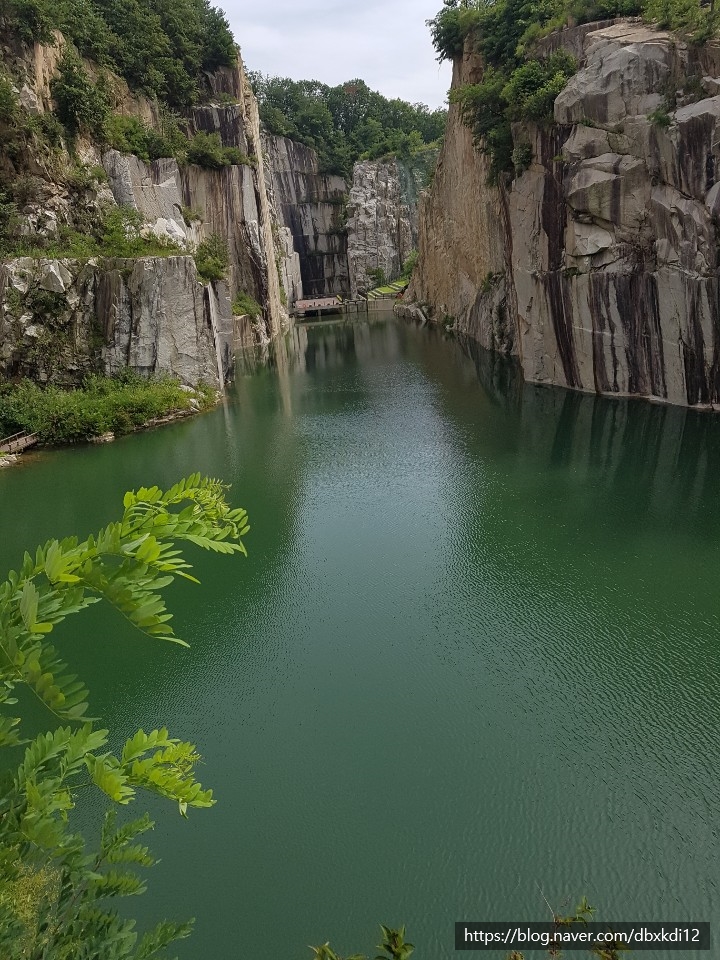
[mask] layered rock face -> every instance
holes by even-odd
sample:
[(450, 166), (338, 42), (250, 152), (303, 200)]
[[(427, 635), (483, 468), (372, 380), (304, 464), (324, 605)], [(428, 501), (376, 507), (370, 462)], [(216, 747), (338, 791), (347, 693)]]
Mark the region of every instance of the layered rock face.
[[(507, 234), (505, 208), (499, 191), (488, 187), (489, 163), (482, 153), (473, 143), (472, 133), (463, 122), (459, 106), (451, 103), (445, 136), (431, 188), (421, 197), (419, 211), (419, 261), (406, 297), (408, 301), (430, 305), (437, 318), (452, 317), (458, 332), (474, 337), (485, 347), (510, 352), (515, 346), (515, 325), (509, 316), (503, 276), (505, 268)], [(478, 82), (482, 74), (482, 60), (467, 46), (463, 58), (454, 64), (453, 86)]]
[(148, 165), (133, 156), (123, 156), (112, 150), (102, 158), (116, 202), (136, 208), (145, 216), (154, 232), (190, 249), (211, 235), (218, 235), (227, 245), (230, 259), (229, 280), (231, 293), (247, 292), (263, 307), (263, 323), (258, 339), (272, 339), (288, 327), (289, 322), (281, 291), (281, 277), (285, 276), (292, 282), (297, 272), (297, 261), (285, 238), (281, 238), (266, 181), (265, 163), (261, 146), (258, 108), (240, 60), (237, 68), (220, 71), (214, 78), (215, 93), (237, 98), (237, 103), (218, 103), (194, 108), (191, 120), (191, 132), (218, 133), (223, 147), (236, 147), (253, 162), (211, 170), (192, 165), (180, 169), (174, 160), (158, 160)]
[(349, 287), (345, 211), (347, 185), (340, 176), (320, 174), (317, 155), (314, 150), (286, 138), (272, 136), (264, 138), (264, 148), (270, 173), (269, 177), (280, 224), (289, 230), (299, 259), (302, 289), (301, 294), (308, 298), (349, 294)]
[(70, 386), (87, 372), (117, 373), (127, 367), (143, 375), (170, 373), (189, 386), (204, 382), (221, 390), (233, 364), (233, 321), (226, 284), (201, 285), (191, 256), (81, 262), (20, 258), (0, 265), (0, 298), (4, 304), (0, 325), (0, 364), (9, 376), (25, 376)]
[[(515, 347), (526, 379), (606, 394), (640, 395), (679, 404), (716, 406), (720, 401), (720, 289), (718, 277), (717, 234), (720, 206), (720, 52), (716, 45), (693, 49), (672, 36), (635, 22), (621, 22), (583, 32), (584, 63), (556, 101), (554, 125), (514, 131), (516, 143), (529, 142), (534, 158), (528, 170), (515, 179), (507, 196), (485, 184), (478, 196), (507, 210), (498, 232), (490, 230), (481, 247), (491, 238), (487, 258), (483, 249), (478, 271), (504, 271), (505, 308), (515, 330)], [(432, 245), (434, 198), (430, 198), (417, 294), (435, 305), (453, 303), (439, 275), (462, 240)], [(459, 180), (458, 194), (476, 185), (482, 162), (475, 156)], [(468, 331), (485, 345), (493, 345), (492, 321), (483, 316)], [(460, 237), (472, 245), (472, 235), (463, 229)], [(577, 44), (577, 35), (567, 32), (568, 45)], [(466, 310), (469, 296), (454, 305)], [(460, 139), (456, 129), (451, 147)]]
[[(288, 232), (279, 222), (272, 205), (272, 190), (261, 147), (259, 114), (241, 62), (235, 68), (221, 70), (209, 79), (218, 101), (195, 109), (188, 120), (189, 132), (218, 133), (224, 147), (237, 147), (249, 161), (215, 170), (191, 165), (181, 168), (171, 158), (146, 164), (134, 156), (110, 151), (101, 156), (96, 144), (80, 137), (75, 158), (62, 151), (51, 157), (28, 155), (26, 167), (35, 178), (36, 197), (21, 210), (21, 230), (29, 237), (56, 239), (64, 226), (86, 231), (98, 223), (109, 206), (117, 204), (136, 208), (146, 220), (146, 230), (177, 246), (180, 254), (192, 254), (202, 241), (216, 234), (226, 244), (229, 255), (228, 283), (207, 285), (200, 281), (191, 255), (148, 257), (125, 261), (94, 259), (86, 263), (25, 258), (0, 264), (0, 373), (72, 385), (91, 369), (115, 372), (125, 365), (143, 374), (167, 373), (191, 385), (201, 380), (221, 388), (230, 371), (233, 340), (232, 296), (244, 290), (263, 306), (262, 318), (245, 326), (246, 340), (265, 343), (289, 327), (283, 281), (291, 294), (299, 282), (299, 263)], [(14, 77), (25, 76), (17, 88), (21, 105), (31, 114), (51, 110), (50, 85), (64, 41), (58, 34), (55, 46), (38, 45), (13, 60)], [(113, 78), (117, 111), (158, 125), (157, 105), (130, 93), (122, 82)], [(86, 184), (73, 183), (72, 172), (79, 159), (88, 168), (104, 166), (108, 183), (89, 177)]]
[(371, 271), (381, 270), (388, 279), (399, 277), (405, 260), (417, 245), (417, 201), (404, 187), (409, 176), (402, 177), (401, 166), (397, 160), (385, 161), (361, 161), (354, 165), (352, 186), (350, 191), (347, 210), (348, 257), (351, 296), (356, 296), (359, 291), (376, 285), (369, 275)]

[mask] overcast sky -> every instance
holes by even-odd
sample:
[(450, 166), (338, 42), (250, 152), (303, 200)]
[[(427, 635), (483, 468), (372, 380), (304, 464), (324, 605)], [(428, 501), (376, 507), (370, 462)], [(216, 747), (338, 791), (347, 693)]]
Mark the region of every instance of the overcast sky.
[(289, 0), (213, 0), (227, 15), (247, 68), (267, 74), (302, 79), (315, 79), (333, 86), (355, 78), (364, 79), (370, 87), (389, 97), (424, 103), (433, 108), (443, 106), (450, 83), (450, 67), (437, 64), (425, 20), (433, 16), (442, 5), (442, 0)]

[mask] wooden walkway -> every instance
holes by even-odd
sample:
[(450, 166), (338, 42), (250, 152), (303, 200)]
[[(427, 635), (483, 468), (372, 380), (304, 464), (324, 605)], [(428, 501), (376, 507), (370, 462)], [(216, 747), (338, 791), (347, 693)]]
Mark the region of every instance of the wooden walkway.
[(21, 453), (38, 442), (38, 435), (35, 433), (30, 434), (25, 431), (21, 431), (4, 439), (0, 439), (0, 453), (13, 454)]
[(341, 300), (337, 298), (317, 298), (313, 300), (300, 300), (295, 302), (291, 312), (293, 316), (303, 318), (309, 315), (318, 317), (328, 313), (339, 313), (343, 314), (364, 312), (374, 305), (380, 305), (377, 301), (394, 301), (398, 296), (394, 293), (374, 293), (373, 297)]

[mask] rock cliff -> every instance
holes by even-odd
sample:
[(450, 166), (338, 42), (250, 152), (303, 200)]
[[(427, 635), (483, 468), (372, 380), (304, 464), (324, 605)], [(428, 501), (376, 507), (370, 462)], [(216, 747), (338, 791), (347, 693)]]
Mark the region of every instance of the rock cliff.
[(345, 216), (347, 185), (341, 177), (319, 173), (318, 156), (311, 148), (283, 137), (269, 136), (264, 139), (264, 148), (270, 173), (270, 181), (280, 223), (289, 231), (299, 258), (301, 281), (301, 295), (312, 298), (348, 294), (349, 286)]
[[(35, 255), (5, 262), (0, 268), (0, 375), (23, 375), (72, 385), (89, 369), (114, 371), (126, 365), (141, 373), (169, 373), (190, 384), (203, 380), (220, 388), (229, 372), (233, 339), (232, 296), (243, 290), (262, 306), (262, 316), (243, 332), (259, 342), (270, 340), (290, 326), (285, 302), (299, 282), (299, 263), (288, 234), (275, 215), (270, 178), (261, 146), (257, 104), (239, 59), (236, 67), (220, 70), (209, 79), (213, 92), (209, 103), (195, 108), (186, 120), (188, 133), (217, 133), (224, 147), (237, 147), (248, 161), (214, 169), (178, 164), (170, 158), (149, 163), (113, 150), (103, 153), (95, 142), (80, 136), (73, 155), (62, 147), (44, 155), (32, 141), (19, 159), (29, 194), (20, 209), (20, 232), (32, 243), (57, 241), (64, 230), (89, 231), (101, 221), (104, 211), (116, 204), (137, 209), (146, 221), (145, 230), (174, 245), (179, 255), (147, 257), (125, 262), (115, 259), (51, 260)], [(64, 40), (57, 34), (55, 45), (16, 49), (10, 66), (21, 109), (39, 117), (51, 110), (50, 83), (57, 68)], [(228, 283), (205, 284), (199, 279), (192, 255), (201, 241), (217, 235), (228, 246)], [(157, 105), (130, 92), (120, 79), (111, 78), (116, 111), (142, 120), (151, 127), (161, 123)]]
[(358, 291), (375, 285), (369, 274), (379, 269), (389, 280), (399, 277), (405, 261), (418, 244), (418, 196), (426, 180), (425, 170), (411, 162), (394, 158), (389, 160), (360, 161), (354, 165), (352, 186), (350, 191), (347, 208), (348, 259), (351, 295), (356, 296)]
[(72, 386), (87, 372), (117, 373), (127, 367), (143, 375), (170, 373), (188, 386), (204, 382), (221, 390), (232, 368), (233, 324), (227, 287), (225, 283), (199, 284), (194, 262), (190, 255), (101, 261), (46, 260), (35, 258), (19, 258), (0, 265), (0, 299), (5, 306), (0, 317), (0, 366), (7, 375)]
[[(531, 146), (530, 167), (505, 188), (488, 187), (483, 162), (453, 107), (447, 139), (433, 189), (424, 202), (421, 217), (420, 267), (411, 292), (437, 315), (452, 314), (458, 327), (482, 343), (517, 355), (526, 379), (605, 394), (636, 395), (687, 405), (716, 406), (720, 403), (720, 294), (717, 251), (720, 180), (720, 47), (712, 43), (699, 48), (640, 23), (624, 21), (555, 35), (554, 44), (583, 49), (580, 69), (556, 100), (554, 124), (514, 131), (515, 142)], [(456, 68), (455, 82), (467, 82), (467, 71), (483, 69), (469, 54)]]
[[(507, 235), (507, 210), (499, 191), (488, 187), (489, 162), (473, 141), (472, 133), (463, 122), (459, 105), (451, 104), (444, 141), (431, 187), (421, 196), (419, 210), (419, 261), (405, 300), (429, 306), (436, 319), (452, 318), (458, 332), (474, 337), (486, 348), (512, 351), (515, 344), (515, 326), (508, 314), (504, 277)], [(454, 63), (452, 86), (478, 82), (482, 74), (482, 61), (467, 43), (463, 57)]]

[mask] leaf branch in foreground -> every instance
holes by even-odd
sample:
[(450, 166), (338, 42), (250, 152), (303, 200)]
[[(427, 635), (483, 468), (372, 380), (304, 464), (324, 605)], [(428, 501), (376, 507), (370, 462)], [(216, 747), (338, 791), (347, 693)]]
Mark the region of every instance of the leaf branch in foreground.
[(228, 506), (223, 485), (195, 474), (164, 492), (155, 486), (125, 495), (123, 518), (81, 542), (75, 538), (45, 543), (0, 585), (0, 747), (21, 744), (14, 691), (23, 684), (65, 725), (31, 739), (14, 775), (0, 773), (0, 956), (4, 960), (161, 960), (170, 944), (189, 935), (192, 924), (163, 921), (139, 939), (134, 920), (121, 917), (111, 904), (116, 897), (142, 894), (146, 883), (137, 871), (154, 865), (148, 848), (136, 839), (154, 826), (147, 815), (117, 827), (114, 806), (106, 816), (97, 853), (87, 853), (84, 836), (70, 832), (68, 815), (84, 788), (100, 788), (115, 804), (127, 805), (141, 789), (176, 802), (184, 817), (188, 808), (212, 806), (212, 791), (203, 789), (194, 777), (199, 755), (194, 745), (171, 737), (166, 728), (134, 734), (116, 755), (108, 750), (108, 730), (97, 729), (87, 720), (88, 693), (48, 641), (48, 636), (65, 618), (104, 598), (146, 635), (180, 642), (173, 632), (161, 592), (178, 576), (196, 582), (177, 543), (183, 541), (224, 554), (246, 553), (242, 538), (248, 531), (247, 512)]
[(104, 598), (146, 635), (183, 643), (173, 632), (162, 592), (178, 576), (197, 582), (190, 572), (192, 568), (176, 545), (180, 540), (223, 554), (247, 553), (242, 539), (249, 530), (246, 510), (230, 508), (225, 499), (225, 487), (218, 481), (193, 474), (165, 492), (154, 486), (125, 494), (123, 518), (80, 543), (76, 538), (53, 540), (38, 548), (33, 558), (26, 553), (20, 570), (11, 572), (0, 586), (0, 746), (20, 743), (19, 717), (7, 715), (7, 707), (14, 704), (13, 690), (17, 684), (26, 684), (48, 709), (63, 721), (80, 721), (87, 717), (88, 692), (45, 638), (68, 616)]

